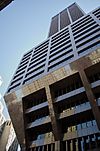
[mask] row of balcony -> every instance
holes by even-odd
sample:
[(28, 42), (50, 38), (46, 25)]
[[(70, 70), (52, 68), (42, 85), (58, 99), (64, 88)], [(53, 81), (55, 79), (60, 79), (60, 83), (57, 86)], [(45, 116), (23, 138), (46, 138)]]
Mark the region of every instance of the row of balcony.
[[(68, 107), (65, 111), (64, 109), (63, 112), (58, 115), (58, 119), (61, 119), (66, 118), (73, 115), (83, 112), (84, 112), (91, 109), (90, 103), (89, 102), (85, 102), (85, 103), (79, 105), (73, 106), (69, 108)], [(51, 120), (49, 116), (44, 116), (46, 117), (39, 118), (32, 122), (27, 125), (27, 129), (33, 128), (41, 125), (46, 124), (51, 122)], [(97, 103), (100, 107), (100, 98), (98, 98)]]
[[(84, 91), (85, 91), (85, 90), (82, 83), (81, 79), (78, 73), (72, 75), (71, 76), (60, 81), (56, 84), (56, 83), (50, 86), (51, 91), (54, 92), (55, 101), (59, 101), (59, 97), (60, 95), (62, 100), (62, 98), (65, 94), (67, 98), (71, 96), (73, 96)], [(98, 85), (100, 82), (100, 74), (97, 68), (100, 68), (100, 64), (99, 64), (95, 66), (91, 66), (88, 70), (87, 68), (86, 71), (85, 70), (88, 79), (91, 84), (92, 89), (93, 88), (97, 86), (98, 86)], [(30, 108), (34, 106), (38, 106), (39, 104), (43, 104), (42, 103), (47, 101), (45, 90), (44, 88), (42, 95), (43, 96), (45, 97), (41, 98), (42, 97), (37, 98), (35, 97), (34, 99), (33, 95), (30, 100), (28, 102), (27, 108), (25, 109)], [(39, 94), (41, 93), (37, 94), (39, 96), (42, 94)], [(66, 82), (66, 86), (65, 84)]]
[[(55, 102), (59, 102), (74, 96), (82, 93), (86, 91), (85, 90), (84, 87), (79, 87), (81, 88), (78, 88), (74, 90), (73, 90), (70, 92), (63, 93), (63, 90), (61, 94), (61, 95), (55, 98)], [(45, 102), (42, 102), (41, 100), (40, 104), (38, 104), (35, 106), (29, 108), (25, 111), (26, 115), (27, 113), (31, 113), (32, 112), (40, 109), (44, 107), (47, 107), (48, 105), (48, 103), (45, 99)], [(91, 87), (94, 88), (100, 85), (100, 80), (97, 81), (92, 83), (91, 82)]]
[[(91, 121), (85, 122), (77, 125), (71, 126), (67, 128), (67, 132), (64, 132), (63, 134), (63, 138), (64, 142), (66, 140), (74, 139), (82, 137), (89, 135), (90, 135), (94, 134), (93, 135), (98, 133), (99, 131), (97, 127), (96, 122), (97, 121), (93, 120)], [(31, 145), (29, 146), (34, 146), (34, 144), (37, 146), (39, 146), (47, 144), (54, 143), (55, 139), (54, 141), (54, 136), (52, 132), (47, 133), (38, 135), (36, 140), (31, 141)]]

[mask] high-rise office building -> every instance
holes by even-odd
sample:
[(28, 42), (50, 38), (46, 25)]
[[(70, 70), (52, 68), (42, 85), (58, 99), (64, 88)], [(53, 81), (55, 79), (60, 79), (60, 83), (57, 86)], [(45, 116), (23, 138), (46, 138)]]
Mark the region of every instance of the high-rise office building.
[(48, 37), (46, 40), (31, 50), (24, 54), (12, 79), (7, 91), (5, 95), (5, 99), (17, 136), (18, 140), (23, 150), (32, 151), (87, 151), (95, 149), (99, 151), (100, 149), (100, 81), (100, 8), (97, 8), (89, 13), (85, 14), (78, 5), (75, 3), (52, 18)]

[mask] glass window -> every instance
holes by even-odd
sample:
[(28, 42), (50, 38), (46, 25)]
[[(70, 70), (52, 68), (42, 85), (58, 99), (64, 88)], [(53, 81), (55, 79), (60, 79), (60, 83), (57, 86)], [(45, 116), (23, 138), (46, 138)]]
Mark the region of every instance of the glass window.
[(86, 123), (82, 123), (82, 129), (86, 128)]
[(96, 121), (94, 119), (92, 122), (93, 127), (95, 124), (96, 126)]
[(81, 130), (81, 124), (78, 124), (77, 126), (77, 130)]
[(92, 126), (92, 122), (90, 121), (87, 122), (87, 127), (91, 127)]

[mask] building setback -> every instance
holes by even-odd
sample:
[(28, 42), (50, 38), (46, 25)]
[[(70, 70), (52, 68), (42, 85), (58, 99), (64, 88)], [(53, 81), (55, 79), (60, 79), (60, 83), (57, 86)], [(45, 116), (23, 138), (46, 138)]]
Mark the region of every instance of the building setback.
[(31, 50), (24, 54), (13, 77), (6, 93), (4, 97), (8, 108), (8, 110), (14, 126), (18, 140), (23, 150), (32, 151), (87, 151), (95, 149), (99, 151), (100, 149), (100, 81), (100, 8), (97, 8), (91, 12), (87, 14), (84, 13), (78, 5), (74, 3), (66, 9), (61, 12), (52, 18), (48, 38), (43, 42)]

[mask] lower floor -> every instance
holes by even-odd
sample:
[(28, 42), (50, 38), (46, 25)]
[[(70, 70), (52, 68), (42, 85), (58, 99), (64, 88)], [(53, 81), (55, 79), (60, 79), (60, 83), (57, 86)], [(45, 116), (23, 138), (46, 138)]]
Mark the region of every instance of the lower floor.
[(46, 144), (42, 146), (32, 147), (29, 149), (27, 150), (30, 151), (100, 151), (100, 134), (98, 133), (96, 134), (95, 134), (79, 138), (69, 140), (63, 141), (57, 141), (53, 143), (49, 144)]

